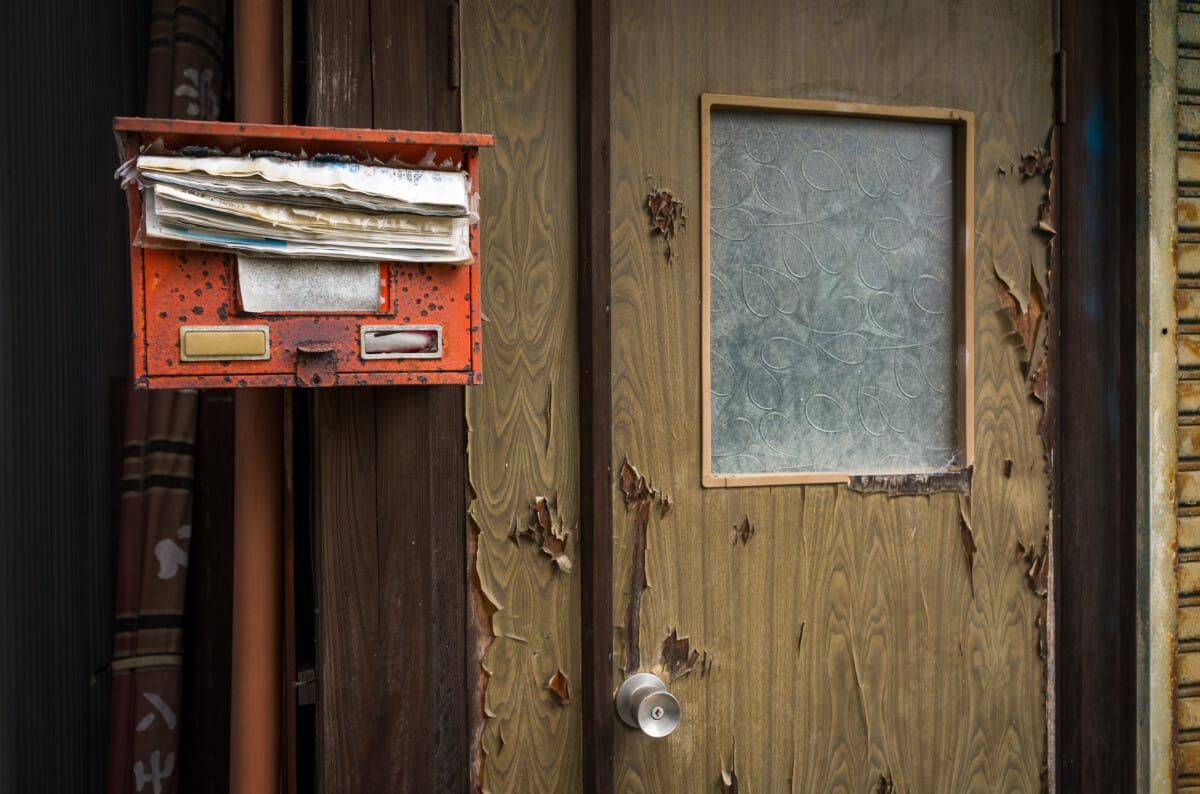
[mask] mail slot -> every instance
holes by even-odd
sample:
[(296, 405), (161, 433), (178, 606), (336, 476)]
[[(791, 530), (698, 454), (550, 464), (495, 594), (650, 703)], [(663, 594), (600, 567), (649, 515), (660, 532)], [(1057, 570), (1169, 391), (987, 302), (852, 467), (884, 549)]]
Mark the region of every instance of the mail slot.
[(491, 136), (479, 135), (117, 118), (114, 125), (128, 197), (135, 384), (144, 388), (244, 387), (475, 383), (482, 381), (479, 236), (479, 148), (493, 145)]
[(436, 359), (442, 357), (441, 330), (439, 326), (363, 326), (361, 330), (361, 344), (363, 359), (412, 358)]

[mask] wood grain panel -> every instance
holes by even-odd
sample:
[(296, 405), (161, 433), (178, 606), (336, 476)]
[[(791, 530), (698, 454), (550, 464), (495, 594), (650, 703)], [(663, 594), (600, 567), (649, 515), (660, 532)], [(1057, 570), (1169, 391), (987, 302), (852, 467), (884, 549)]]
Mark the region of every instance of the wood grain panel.
[[(618, 725), (616, 791), (716, 791), (721, 770), (735, 764), (741, 786), (752, 791), (868, 791), (887, 773), (900, 791), (1039, 790), (1045, 748), (1044, 667), (1038, 656), (1036, 620), (1040, 606), (1013, 557), (1015, 542), (1040, 543), (1047, 526), (1047, 494), (1037, 406), (1025, 395), (1019, 354), (998, 304), (992, 268), (1027, 277), (1030, 258), (1045, 256), (1044, 243), (1029, 232), (1040, 199), (1036, 187), (998, 172), (1022, 153), (1044, 143), (1052, 119), (1050, 11), (1040, 4), (905, 2), (886, 6), (747, 2), (734, 11), (720, 1), (614, 2), (613, 207), (614, 467), (626, 456), (676, 503), (664, 518), (654, 511), (648, 534), (648, 580), (640, 617), (642, 668), (654, 666), (664, 635), (673, 627), (714, 660), (709, 676), (690, 675), (670, 685), (683, 704), (683, 723), (667, 740), (652, 742)], [(645, 196), (652, 185), (670, 189), (691, 214), (699, 210), (699, 95), (705, 91), (964, 108), (977, 114), (976, 396), (977, 468), (971, 510), (977, 551), (971, 576), (963, 552), (957, 496), (890, 497), (825, 486), (701, 490), (700, 477), (699, 225), (694, 218), (674, 240), (674, 258), (650, 232)], [(615, 500), (615, 621), (623, 624), (634, 514)], [(748, 516), (756, 531), (747, 543), (732, 542), (734, 526)], [(622, 631), (618, 627), (614, 674), (624, 659)]]
[(567, 675), (573, 692), (580, 692), (579, 573), (560, 571), (534, 541), (510, 539), (510, 531), (530, 525), (530, 503), (536, 496), (557, 497), (557, 508), (568, 530), (567, 556), (578, 560), (578, 389), (575, 332), (576, 250), (574, 116), (574, 22), (571, 4), (538, 0), (462, 4), (463, 125), (469, 130), (496, 134), (496, 148), (481, 157), (484, 383), (468, 391), (470, 481), (475, 494), (471, 512), (479, 528), (477, 570), (482, 589), (498, 610), (492, 619), (496, 635), (483, 663), (487, 671), (484, 787), (489, 792), (572, 791), (581, 785), (581, 715), (578, 698), (561, 706), (545, 685), (559, 668)]

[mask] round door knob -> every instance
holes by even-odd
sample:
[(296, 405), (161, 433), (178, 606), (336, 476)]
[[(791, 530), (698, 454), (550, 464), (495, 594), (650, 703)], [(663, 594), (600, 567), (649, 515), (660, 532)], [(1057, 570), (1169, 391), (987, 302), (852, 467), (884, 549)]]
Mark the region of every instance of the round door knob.
[(681, 708), (677, 699), (669, 692), (661, 679), (651, 673), (638, 673), (626, 679), (617, 692), (616, 706), (619, 717), (629, 726), (640, 729), (646, 735), (653, 738), (665, 737), (674, 731), (681, 719)]

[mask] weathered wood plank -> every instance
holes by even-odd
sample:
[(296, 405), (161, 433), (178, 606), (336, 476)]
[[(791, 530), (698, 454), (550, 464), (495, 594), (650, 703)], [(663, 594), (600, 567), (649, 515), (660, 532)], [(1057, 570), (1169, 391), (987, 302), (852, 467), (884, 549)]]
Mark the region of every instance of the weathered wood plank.
[(309, 59), (308, 124), (320, 126), (372, 127), (371, 37), (370, 32), (371, 0), (312, 0), (308, 3)]
[(314, 549), (318, 650), (317, 763), (318, 791), (390, 790), (372, 785), (380, 771), (377, 756), (364, 750), (391, 749), (385, 741), (381, 747), (369, 739), (371, 731), (385, 715), (378, 708), (376, 690), (387, 683), (378, 679), (379, 667), (364, 662), (373, 659), (382, 640), (379, 606), (380, 572), (378, 565), (364, 566), (361, 562), (377, 553), (377, 529), (375, 421), (375, 395), (372, 389), (350, 388), (324, 391), (314, 395)]
[(371, 38), (371, 76), (373, 127), (389, 129), (428, 129), (428, 40), (426, 34), (427, 1), (423, 0), (371, 0), (369, 33)]
[[(435, 601), (435, 579), (445, 578), (445, 566), (437, 564), (443, 555), (461, 560), (460, 523), (456, 504), (435, 502), (435, 467), (440, 463), (431, 454), (430, 394), (424, 386), (376, 389), (376, 485), (377, 525), (374, 547), (380, 576), (377, 595), (378, 633), (372, 655), (358, 662), (363, 673), (374, 672), (374, 683), (359, 694), (371, 704), (348, 702), (346, 719), (357, 720), (374, 747), (357, 760), (374, 771), (356, 779), (373, 785), (336, 790), (441, 791), (464, 787), (466, 754), (458, 759), (458, 780), (436, 780), (437, 773), (455, 772), (435, 763), (457, 736), (465, 736), (463, 719), (453, 717), (454, 705), (442, 710), (441, 696), (462, 692), (460, 673), (463, 660), (438, 653), (446, 639), (462, 655), (462, 644), (452, 636), (462, 633), (464, 615), (461, 603)], [(465, 713), (465, 700), (458, 699), (458, 715)], [(411, 763), (414, 758), (426, 759), (424, 763)], [(377, 717), (364, 719), (373, 709)], [(368, 560), (357, 559), (359, 568)]]
[[(683, 704), (684, 722), (666, 742), (649, 742), (632, 730), (617, 730), (617, 791), (709, 791), (735, 758), (739, 782), (752, 791), (868, 791), (887, 773), (900, 791), (1038, 790), (1045, 743), (1043, 680), (1035, 623), (1041, 606), (1012, 557), (1015, 543), (1040, 543), (1047, 521), (1043, 452), (1037, 429), (1040, 408), (1027, 397), (1007, 318), (999, 315), (991, 264), (1028, 274), (1029, 251), (1044, 249), (1028, 229), (1041, 195), (997, 170), (1044, 141), (1052, 117), (1049, 8), (1032, 2), (1005, 10), (981, 1), (948, 12), (941, 3), (908, 2), (882, 10), (813, 3), (758, 3), (733, 15), (718, 1), (646, 4), (614, 2), (613, 223), (614, 467), (626, 456), (676, 503), (663, 519), (654, 512), (648, 535), (648, 579), (640, 620), (642, 668), (650, 669), (671, 626), (714, 659), (710, 676), (691, 675), (671, 685)], [(703, 490), (699, 488), (699, 253), (699, 95), (705, 91), (961, 107), (978, 116), (976, 313), (978, 462), (971, 508), (977, 545), (972, 586), (964, 560), (957, 498), (864, 496), (835, 486)], [(692, 222), (675, 238), (673, 261), (650, 231), (645, 194), (661, 185), (683, 202)], [(617, 597), (613, 619), (623, 624), (634, 513), (614, 502)], [(748, 516), (757, 530), (747, 543), (731, 543), (732, 527)], [(620, 628), (613, 672), (625, 660)]]
[[(388, 649), (394, 676), (404, 682), (394, 707), (404, 710), (410, 731), (404, 742), (406, 758), (422, 757), (421, 748), (432, 749), (429, 782), (403, 790), (460, 791), (469, 788), (469, 721), (467, 717), (468, 678), (474, 678), (477, 662), (466, 657), (466, 430), (464, 386), (434, 386), (380, 390), (377, 396), (379, 481), (382, 485), (380, 510), (381, 564), (397, 578), (410, 580), (387, 600), (409, 615), (408, 628), (422, 642), (418, 654), (401, 642)], [(460, 131), (459, 93), (447, 81), (452, 0), (371, 0), (373, 120), (377, 128)], [(390, 762), (401, 767), (413, 766), (402, 757)]]
[[(336, 398), (317, 394), (317, 468), (325, 474), (317, 490), (323, 503), (349, 488), (357, 499), (374, 502), (368, 521), (338, 523), (322, 503), (316, 537), (320, 560), (317, 584), (321, 621), (318, 633), (320, 694), (318, 779), (324, 791), (455, 791), (469, 788), (468, 670), (475, 674), (466, 652), (466, 432), (462, 387), (410, 387), (372, 390), (347, 389)], [(448, 4), (443, 0), (371, 0), (367, 2), (315, 3), (310, 13), (323, 27), (314, 37), (311, 115), (327, 123), (405, 129), (459, 130), (457, 94), (444, 81), (435, 84), (432, 61), (448, 62), (448, 37), (429, 34), (449, 27)], [(357, 468), (332, 469), (348, 447), (365, 450)], [(324, 436), (325, 425), (348, 425), (353, 432)]]
[[(487, 369), (484, 383), (467, 391), (470, 479), (475, 495), (471, 511), (479, 528), (476, 569), (483, 594), (498, 609), (491, 621), (496, 634), (483, 664), (487, 671), (483, 783), (490, 792), (573, 791), (581, 787), (581, 735), (580, 582), (577, 568), (569, 573), (558, 570), (536, 542), (509, 540), (510, 530), (530, 525), (530, 503), (536, 496), (557, 497), (557, 510), (570, 533), (566, 554), (578, 564), (578, 364), (574, 340), (576, 283), (574, 22), (571, 4), (536, 0), (505, 0), (491, 3), (463, 3), (461, 22), (463, 122), (466, 129), (497, 134), (496, 148), (481, 157), (484, 354)], [(545, 685), (559, 668), (569, 678), (573, 697), (564, 708)]]

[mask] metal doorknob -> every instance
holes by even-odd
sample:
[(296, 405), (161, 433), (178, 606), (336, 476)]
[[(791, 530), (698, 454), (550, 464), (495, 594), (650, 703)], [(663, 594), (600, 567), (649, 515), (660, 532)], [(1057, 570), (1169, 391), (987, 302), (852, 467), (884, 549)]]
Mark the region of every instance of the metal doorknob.
[(640, 729), (646, 735), (653, 738), (665, 737), (674, 731), (681, 719), (681, 708), (677, 699), (669, 692), (661, 679), (651, 673), (638, 673), (626, 679), (621, 685), (616, 696), (616, 709), (623, 722), (632, 727)]

